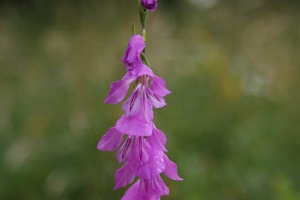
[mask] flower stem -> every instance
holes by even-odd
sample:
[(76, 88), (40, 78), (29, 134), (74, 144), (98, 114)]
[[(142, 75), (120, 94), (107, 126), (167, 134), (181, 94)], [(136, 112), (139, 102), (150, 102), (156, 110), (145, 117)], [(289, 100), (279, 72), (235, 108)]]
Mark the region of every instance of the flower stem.
[(143, 31), (143, 37), (146, 42), (146, 19), (147, 13), (148, 11), (141, 6), (140, 1), (139, 3), (139, 8), (140, 20)]

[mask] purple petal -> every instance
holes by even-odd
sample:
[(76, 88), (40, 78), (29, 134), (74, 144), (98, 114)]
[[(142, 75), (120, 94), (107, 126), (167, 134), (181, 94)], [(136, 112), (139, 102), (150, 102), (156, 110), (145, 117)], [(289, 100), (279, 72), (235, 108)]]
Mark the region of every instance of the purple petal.
[(147, 75), (152, 77), (153, 76), (154, 76), (153, 72), (147, 65), (143, 64), (142, 60), (138, 60), (137, 62), (125, 65), (127, 69), (129, 76), (129, 77), (133, 77), (136, 78), (140, 76)]
[(137, 71), (136, 76), (140, 76), (145, 75), (152, 76), (150, 77), (154, 76), (153, 71), (146, 65), (142, 63), (141, 64)]
[(159, 200), (162, 195), (167, 195), (169, 194), (169, 190), (159, 175), (149, 179), (142, 179), (138, 180), (135, 184), (130, 187), (122, 198), (121, 200)]
[(150, 179), (140, 179), (140, 185), (139, 190), (142, 195), (143, 195), (144, 199), (151, 200), (159, 200), (162, 195), (168, 195), (169, 193), (169, 189), (165, 184), (163, 180), (161, 179), (160, 175), (156, 175), (158, 176), (155, 176)]
[(148, 137), (147, 136), (147, 140), (151, 147), (152, 146), (154, 149), (166, 152), (167, 151), (165, 147), (166, 141), (167, 140), (165, 135), (162, 131), (158, 130), (153, 124), (153, 128), (152, 135)]
[(166, 185), (162, 179), (158, 174), (155, 178), (153, 178), (154, 180), (153, 181), (156, 187), (156, 191), (159, 191), (160, 195), (168, 195), (169, 193), (169, 189)]
[(134, 153), (133, 157), (134, 157), (135, 162), (139, 164), (144, 163), (149, 161), (149, 153), (146, 146), (145, 145), (145, 141), (143, 137), (139, 136), (137, 137), (136, 137), (134, 149), (133, 153)]
[(141, 59), (139, 58), (136, 62), (130, 63), (128, 63), (124, 62), (125, 67), (127, 70), (127, 71), (131, 76), (136, 77), (137, 77), (139, 72), (142, 67), (143, 69), (143, 65), (144, 65)]
[(130, 85), (135, 79), (133, 78), (124, 78), (124, 76), (121, 80), (114, 82), (110, 85), (110, 89), (109, 93), (104, 102), (108, 104), (114, 104), (118, 103), (123, 100), (123, 99), (126, 95)]
[(142, 86), (142, 84), (138, 84), (136, 88), (134, 90), (132, 94), (129, 98), (129, 99), (124, 102), (122, 106), (123, 109), (126, 117), (136, 117), (137, 119), (141, 121), (145, 121), (145, 123), (149, 123), (153, 118), (153, 113), (152, 106), (150, 102), (147, 97), (146, 90), (145, 86)]
[(113, 127), (114, 128), (110, 128), (106, 134), (102, 136), (102, 137), (97, 146), (98, 151), (99, 150), (106, 151), (113, 151), (118, 148), (121, 143), (124, 135), (119, 132)]
[(134, 144), (134, 138), (130, 137), (128, 137), (125, 141), (121, 148), (120, 148), (116, 154), (117, 159), (120, 163), (123, 162), (130, 160), (131, 151), (132, 151)]
[(139, 188), (140, 180), (139, 180), (135, 183), (129, 188), (121, 199), (122, 200), (144, 200), (140, 194)]
[(135, 116), (127, 117), (124, 114), (117, 122), (115, 127), (119, 132), (130, 135), (143, 136), (147, 136), (151, 135), (152, 131), (152, 121), (146, 122), (144, 120), (140, 120), (139, 118)]
[(145, 120), (147, 122), (152, 122), (153, 116), (153, 111), (152, 106), (148, 98), (147, 99), (147, 95), (145, 91), (145, 87), (144, 85), (142, 89), (144, 89), (142, 96), (142, 105), (141, 105), (142, 107), (139, 114), (137, 115), (140, 120)]
[(152, 106), (156, 108), (160, 108), (166, 105), (164, 98), (159, 96), (155, 94), (154, 93), (149, 87), (147, 92), (148, 94), (148, 98), (151, 103)]
[(152, 83), (151, 88), (153, 92), (159, 96), (163, 97), (171, 93), (166, 87), (165, 81), (161, 78), (156, 76), (153, 76), (152, 79)]
[(144, 48), (145, 48), (145, 44), (144, 40), (142, 36), (136, 34), (131, 37), (128, 45), (124, 56), (123, 56), (121, 60), (126, 65), (133, 63), (135, 63), (140, 59), (140, 55)]
[(148, 162), (142, 163), (140, 161), (140, 165), (135, 169), (134, 168), (135, 173), (138, 177), (146, 179), (150, 179), (155, 176), (160, 174), (161, 173), (165, 170), (166, 166), (164, 159), (164, 154), (162, 151), (158, 151), (154, 149), (146, 142), (145, 141), (145, 145), (148, 153), (148, 157), (150, 158)]
[(123, 187), (127, 185), (128, 184), (132, 183), (135, 177), (135, 176), (132, 171), (131, 168), (130, 164), (128, 162), (124, 164), (124, 166), (117, 170), (115, 174), (115, 179), (116, 183), (114, 189), (115, 190), (121, 187)]
[(165, 168), (164, 174), (169, 178), (173, 180), (177, 180), (179, 181), (183, 180), (183, 179), (179, 177), (177, 171), (177, 167), (175, 163), (169, 160), (167, 156), (166, 155), (164, 159), (166, 164), (166, 170)]
[(142, 92), (140, 89), (141, 89), (141, 84), (138, 84), (134, 90), (129, 98), (123, 103), (122, 107), (126, 116), (127, 117), (137, 115), (140, 111), (141, 108)]

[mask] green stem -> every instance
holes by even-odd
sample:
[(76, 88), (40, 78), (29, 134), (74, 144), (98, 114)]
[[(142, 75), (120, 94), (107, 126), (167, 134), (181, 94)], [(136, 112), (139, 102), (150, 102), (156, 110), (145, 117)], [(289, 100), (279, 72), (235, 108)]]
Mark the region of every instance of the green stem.
[[(142, 26), (143, 36), (144, 41), (146, 42), (146, 19), (148, 11), (142, 7), (141, 2), (140, 4), (140, 0), (139, 1), (139, 10), (141, 26)], [(143, 62), (151, 69), (150, 64), (146, 56), (146, 48), (145, 48), (142, 53), (141, 56)]]
[(140, 16), (140, 20), (143, 31), (143, 37), (146, 42), (146, 22), (147, 12), (149, 11), (145, 10), (140, 4), (139, 12)]

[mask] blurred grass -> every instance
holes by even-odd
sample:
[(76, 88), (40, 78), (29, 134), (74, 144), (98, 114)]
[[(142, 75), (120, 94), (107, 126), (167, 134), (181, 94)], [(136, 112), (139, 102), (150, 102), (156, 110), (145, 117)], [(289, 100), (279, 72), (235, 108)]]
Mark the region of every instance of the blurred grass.
[[(159, 9), (148, 17), (148, 34), (147, 53), (155, 73), (165, 79), (172, 94), (166, 98), (168, 106), (155, 112), (155, 123), (168, 137), (168, 156), (177, 163), (183, 182), (166, 181), (171, 191), (170, 195), (162, 199), (185, 199), (189, 200), (208, 199), (279, 199), (290, 200), (299, 199), (300, 176), (299, 169), (300, 134), (299, 79), (300, 4), (296, 1), (275, 1), (259, 0), (225, 1), (209, 0), (169, 1), (160, 1)], [(120, 79), (125, 71), (120, 61), (128, 41), (132, 22), (139, 24), (136, 1), (114, 0), (104, 2), (92, 1), (15, 1), (1, 2), (0, 8), (0, 199), (119, 199), (126, 189), (112, 191), (114, 183), (114, 171), (120, 167), (113, 154), (96, 151), (97, 142), (121, 115), (121, 105), (104, 105), (103, 100), (108, 92), (110, 82)]]

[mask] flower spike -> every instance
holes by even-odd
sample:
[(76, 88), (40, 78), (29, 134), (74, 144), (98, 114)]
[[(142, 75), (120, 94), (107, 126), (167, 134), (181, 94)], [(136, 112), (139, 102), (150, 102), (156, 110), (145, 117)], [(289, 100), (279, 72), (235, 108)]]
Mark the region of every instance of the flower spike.
[[(125, 186), (132, 183), (136, 177), (137, 180), (127, 191), (120, 200), (160, 200), (161, 196), (169, 194), (169, 189), (161, 178), (161, 174), (165, 174), (165, 176), (173, 180), (179, 181), (184, 180), (178, 176), (177, 165), (168, 158), (166, 154), (167, 150), (165, 146), (167, 139), (165, 135), (161, 130), (157, 129), (153, 122), (154, 115), (153, 108), (161, 108), (167, 106), (164, 97), (171, 93), (167, 88), (164, 79), (156, 76), (150, 68), (149, 62), (145, 54), (146, 22), (147, 11), (155, 11), (157, 4), (157, 0), (139, 0), (140, 4), (140, 18), (143, 30), (143, 36), (136, 34), (135, 25), (132, 29), (133, 34), (130, 38), (125, 52), (121, 60), (125, 66), (126, 72), (124, 76), (120, 80), (113, 82), (110, 86), (110, 90), (104, 102), (108, 104), (116, 104), (121, 102), (126, 96), (131, 85), (135, 85), (129, 96), (122, 104), (123, 114), (117, 121), (114, 127), (111, 127), (98, 143), (97, 149), (103, 151), (113, 151), (118, 149), (116, 156), (118, 162), (124, 165), (115, 172), (115, 185), (114, 190)], [(124, 135), (126, 139), (123, 141)]]

